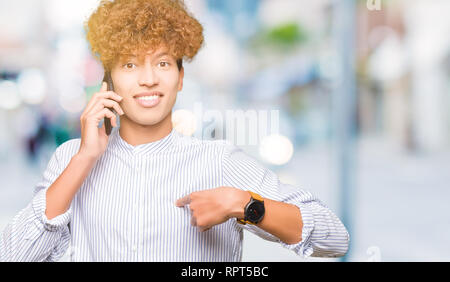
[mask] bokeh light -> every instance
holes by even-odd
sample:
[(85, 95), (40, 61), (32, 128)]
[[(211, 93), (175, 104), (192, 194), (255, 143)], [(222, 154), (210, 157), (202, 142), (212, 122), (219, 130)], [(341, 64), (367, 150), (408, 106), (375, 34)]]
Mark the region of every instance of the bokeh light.
[(47, 93), (47, 86), (45, 77), (43, 73), (40, 69), (31, 68), (23, 70), (19, 75), (17, 82), (19, 90), (20, 95), (22, 99), (25, 103), (32, 104), (40, 104), (44, 99)]
[(0, 107), (4, 109), (10, 110), (15, 109), (20, 106), (21, 102), (22, 104), (22, 99), (20, 98), (19, 91), (17, 84), (13, 81), (5, 80), (4, 81), (0, 81)]
[(183, 109), (179, 109), (172, 112), (172, 124), (175, 130), (182, 134), (187, 136), (191, 136), (195, 133), (197, 124), (197, 120), (195, 115), (191, 111)]
[(292, 157), (294, 152), (294, 148), (292, 142), (285, 136), (278, 134), (272, 134), (262, 138), (259, 148), (259, 152), (262, 158), (266, 161), (272, 164), (277, 165), (283, 165), (287, 163)]

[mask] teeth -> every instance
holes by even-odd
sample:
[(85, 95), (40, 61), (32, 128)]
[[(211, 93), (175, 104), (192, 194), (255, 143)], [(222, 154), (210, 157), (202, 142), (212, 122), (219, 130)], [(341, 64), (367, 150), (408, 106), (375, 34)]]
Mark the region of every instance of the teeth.
[(160, 96), (158, 95), (155, 95), (151, 96), (147, 96), (139, 97), (136, 99), (145, 100), (155, 100)]

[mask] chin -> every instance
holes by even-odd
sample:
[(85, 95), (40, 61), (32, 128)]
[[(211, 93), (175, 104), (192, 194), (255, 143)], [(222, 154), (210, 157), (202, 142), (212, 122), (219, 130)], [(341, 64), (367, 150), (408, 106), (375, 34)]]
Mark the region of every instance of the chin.
[(144, 126), (153, 126), (158, 124), (161, 123), (162, 120), (156, 119), (158, 120), (147, 120), (138, 122), (139, 125)]
[(160, 123), (164, 120), (164, 117), (157, 116), (153, 117), (138, 118), (132, 121), (142, 126), (152, 126), (156, 125)]

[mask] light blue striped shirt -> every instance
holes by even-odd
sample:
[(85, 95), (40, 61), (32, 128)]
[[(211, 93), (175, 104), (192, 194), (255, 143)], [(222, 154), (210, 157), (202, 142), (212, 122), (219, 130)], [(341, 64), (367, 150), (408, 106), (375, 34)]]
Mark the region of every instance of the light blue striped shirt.
[[(201, 140), (195, 137), (185, 136), (173, 129), (169, 135), (155, 142), (132, 146), (122, 139), (117, 128), (113, 128), (106, 151), (99, 159), (83, 183), (66, 212), (50, 220), (45, 216), (46, 202), (46, 190), (59, 176), (79, 149), (81, 138), (71, 139), (58, 147), (51, 158), (40, 182), (36, 185), (32, 201), (14, 217), (2, 232), (0, 240), (0, 261), (57, 261), (69, 250), (70, 261), (242, 261), (243, 228), (265, 239), (276, 242), (302, 256), (338, 257), (345, 254), (349, 244), (349, 235), (345, 227), (332, 211), (309, 192), (280, 182), (276, 174), (262, 165), (239, 148), (227, 140)], [(220, 187), (229, 186), (255, 192), (266, 198), (293, 204), (299, 207), (303, 219), (302, 241), (295, 244), (287, 244), (257, 226), (239, 224), (233, 218), (204, 232), (191, 225), (189, 205), (181, 208), (175, 206), (175, 201), (191, 192)]]

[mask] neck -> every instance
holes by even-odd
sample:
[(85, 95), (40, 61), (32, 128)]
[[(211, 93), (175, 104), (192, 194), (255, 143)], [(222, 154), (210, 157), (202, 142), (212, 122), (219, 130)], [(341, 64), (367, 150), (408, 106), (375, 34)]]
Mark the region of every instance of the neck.
[(158, 123), (153, 125), (144, 125), (138, 124), (128, 119), (124, 116), (120, 117), (120, 124), (119, 133), (122, 139), (132, 146), (136, 146), (138, 145), (152, 142), (157, 141), (169, 135), (172, 130), (171, 112), (165, 119)]

